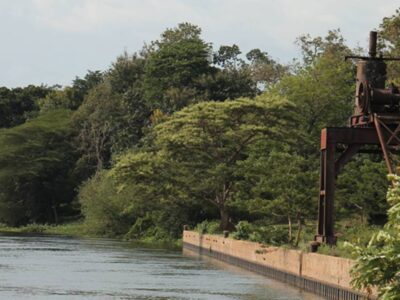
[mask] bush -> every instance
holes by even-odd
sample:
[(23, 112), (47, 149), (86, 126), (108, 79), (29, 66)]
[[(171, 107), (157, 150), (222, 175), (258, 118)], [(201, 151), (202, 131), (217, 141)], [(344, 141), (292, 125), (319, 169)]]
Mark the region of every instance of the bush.
[(211, 234), (215, 234), (222, 233), (221, 229), (220, 228), (220, 221), (214, 220), (210, 221), (206, 220), (200, 223), (195, 227), (195, 231), (196, 231), (203, 234), (206, 233)]
[(85, 224), (89, 233), (108, 236), (118, 236), (126, 234), (135, 220), (133, 216), (128, 209), (131, 205), (131, 200), (129, 196), (129, 189), (125, 189), (124, 191), (118, 192), (113, 180), (113, 179), (108, 176), (106, 172), (102, 172), (85, 182), (80, 188), (78, 198), (82, 206), (82, 211), (85, 217)]
[(384, 228), (372, 236), (367, 246), (362, 246), (346, 244), (358, 257), (357, 261), (352, 270), (353, 284), (356, 288), (370, 290), (374, 287), (378, 289), (379, 299), (392, 300), (400, 299), (400, 230), (400, 176), (390, 175), (393, 184), (389, 189), (387, 196), (387, 200), (390, 206), (388, 213), (388, 221)]
[(281, 245), (289, 243), (286, 225), (271, 225), (261, 226), (256, 224), (252, 224), (247, 221), (241, 221), (235, 226), (236, 230), (232, 235), (233, 238), (241, 240), (248, 240), (261, 243), (275, 245)]
[(245, 240), (249, 239), (250, 235), (253, 234), (255, 229), (254, 226), (247, 221), (240, 221), (235, 227), (236, 231), (232, 234), (232, 237), (235, 239), (241, 240)]

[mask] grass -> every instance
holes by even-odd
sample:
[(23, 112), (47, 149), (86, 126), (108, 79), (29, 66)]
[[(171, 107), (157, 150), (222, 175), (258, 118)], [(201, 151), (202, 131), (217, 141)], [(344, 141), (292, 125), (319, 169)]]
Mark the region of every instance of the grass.
[(17, 227), (11, 227), (0, 223), (0, 233), (16, 233), (39, 234), (60, 235), (80, 237), (96, 237), (88, 233), (89, 232), (86, 228), (85, 224), (82, 222), (73, 222), (71, 223), (67, 223), (58, 225), (38, 224), (34, 223), (23, 226)]

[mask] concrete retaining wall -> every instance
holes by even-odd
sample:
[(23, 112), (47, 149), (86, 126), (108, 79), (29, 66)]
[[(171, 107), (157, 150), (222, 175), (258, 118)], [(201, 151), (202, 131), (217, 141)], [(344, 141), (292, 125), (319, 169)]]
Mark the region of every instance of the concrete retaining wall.
[(244, 268), (288, 283), (323, 296), (327, 299), (355, 299), (359, 300), (364, 299), (374, 299), (374, 296), (368, 297), (351, 289), (349, 272), (354, 263), (352, 260), (324, 255), (313, 253), (304, 253), (300, 251), (292, 250), (276, 247), (267, 247), (261, 244), (252, 242), (236, 240), (213, 235), (202, 235), (194, 231), (183, 231), (183, 244), (185, 249), (195, 251)]

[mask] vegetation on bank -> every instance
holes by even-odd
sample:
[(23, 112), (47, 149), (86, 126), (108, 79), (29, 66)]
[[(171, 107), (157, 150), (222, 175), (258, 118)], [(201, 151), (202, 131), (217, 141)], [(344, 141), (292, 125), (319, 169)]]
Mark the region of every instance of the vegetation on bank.
[[(260, 222), (254, 223), (250, 223), (246, 221), (240, 221), (236, 226), (235, 230), (230, 233), (229, 237), (240, 240), (246, 240), (267, 245), (284, 247), (292, 249), (298, 249), (306, 252), (310, 252), (310, 243), (314, 238), (316, 230), (314, 222), (308, 222), (302, 226), (302, 234), (296, 242), (297, 246), (289, 239), (288, 232), (288, 225), (284, 224), (264, 224)], [(318, 253), (327, 255), (336, 256), (354, 259), (359, 256), (353, 251), (349, 251), (348, 243), (363, 247), (367, 246), (372, 236), (381, 230), (383, 226), (372, 226), (355, 221), (351, 218), (346, 220), (341, 220), (337, 225), (338, 244), (332, 247), (325, 245), (318, 247)], [(203, 234), (213, 234), (222, 235), (223, 231), (220, 229), (218, 219), (211, 221), (204, 221), (191, 229)], [(297, 227), (292, 228), (297, 231)]]
[(62, 235), (78, 237), (96, 237), (89, 234), (86, 229), (84, 224), (81, 222), (74, 222), (72, 223), (66, 223), (61, 225), (57, 225), (39, 224), (33, 223), (18, 227), (11, 227), (4, 224), (0, 224), (0, 233), (7, 234), (15, 233), (20, 234), (41, 234), (58, 235)]
[(153, 247), (159, 247), (171, 249), (181, 249), (182, 245), (182, 240), (177, 238), (158, 239), (153, 236), (149, 236), (138, 239), (129, 239), (129, 237), (112, 235), (110, 236), (104, 235), (100, 235), (91, 231), (89, 226), (84, 221), (76, 221), (57, 225), (41, 224), (33, 223), (18, 227), (11, 227), (4, 224), (0, 224), (0, 234), (46, 235), (58, 235), (79, 238), (109, 238), (116, 239), (128, 242), (132, 242), (137, 245), (141, 245), (152, 248)]
[(378, 287), (379, 299), (390, 300), (395, 300), (400, 298), (400, 275), (399, 277), (400, 264), (400, 176), (390, 175), (392, 181), (392, 185), (387, 196), (390, 207), (388, 211), (388, 221), (383, 228), (374, 234), (366, 247), (355, 244), (349, 244), (348, 246), (357, 258), (356, 264), (352, 271), (353, 279), (353, 283), (355, 287), (360, 289), (371, 290), (375, 287)]
[[(338, 30), (329, 31), (325, 37), (300, 36), (297, 41), (302, 57), (285, 66), (272, 58), (264, 51), (256, 48), (243, 55), (237, 45), (225, 45), (215, 49), (201, 37), (201, 28), (188, 23), (182, 23), (163, 32), (158, 39), (147, 44), (137, 53), (120, 55), (107, 71), (89, 71), (84, 78), (77, 78), (67, 87), (50, 87), (0, 88), (0, 222), (5, 224), (4, 231), (17, 227), (19, 231), (114, 237), (136, 240), (174, 240), (180, 237), (183, 224), (201, 230), (231, 230), (234, 237), (290, 247), (304, 248), (314, 233), (317, 205), (320, 130), (327, 126), (345, 126), (353, 108), (355, 64), (343, 59), (345, 55), (361, 53), (363, 49), (349, 49)], [(379, 251), (387, 246), (394, 250), (383, 255), (399, 254), (392, 241), (398, 238), (386, 234), (389, 240), (367, 243), (368, 235), (386, 222), (388, 205), (385, 198), (388, 185), (385, 166), (380, 156), (372, 154), (361, 154), (347, 165), (337, 182), (336, 209), (337, 230), (345, 240)], [(379, 27), (380, 51), (389, 56), (400, 56), (400, 10), (395, 15), (384, 19)], [(393, 63), (388, 63), (389, 81), (400, 82), (400, 69)], [(336, 249), (320, 249), (331, 254), (346, 255), (340, 244)], [(394, 279), (376, 282), (385, 289)], [(66, 225), (56, 225), (80, 219), (84, 222)], [(363, 257), (367, 254), (361, 250), (357, 253)]]

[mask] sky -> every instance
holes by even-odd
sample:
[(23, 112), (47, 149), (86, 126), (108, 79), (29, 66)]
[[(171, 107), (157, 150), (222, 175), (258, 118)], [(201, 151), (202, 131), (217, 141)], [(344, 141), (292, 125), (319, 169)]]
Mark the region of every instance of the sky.
[(190, 22), (203, 28), (202, 36), (205, 41), (210, 42), (217, 48), (221, 45), (237, 44), (244, 53), (254, 48), (259, 48), (281, 63), (285, 63), (300, 55), (299, 50), (295, 43), (296, 38), (304, 33), (313, 36), (325, 36), (328, 30), (339, 28), (350, 47), (361, 46), (366, 48), (369, 31), (378, 28), (383, 18), (392, 16), (400, 5), (399, 0), (0, 0), (0, 86), (12, 87), (44, 84), (50, 86), (56, 84), (69, 85), (76, 76), (83, 77), (88, 70), (106, 70), (116, 58), (126, 50), (130, 53), (140, 50), (145, 42), (149, 42), (158, 38), (161, 32), (182, 22)]

